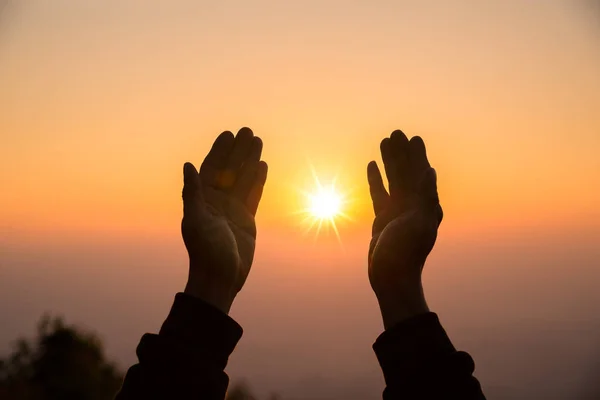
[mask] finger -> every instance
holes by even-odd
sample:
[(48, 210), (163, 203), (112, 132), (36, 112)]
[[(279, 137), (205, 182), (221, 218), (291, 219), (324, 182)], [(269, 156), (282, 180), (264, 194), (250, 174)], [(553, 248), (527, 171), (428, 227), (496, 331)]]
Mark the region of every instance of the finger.
[(205, 158), (200, 168), (200, 173), (203, 183), (212, 186), (217, 186), (217, 182), (219, 175), (219, 171), (225, 168), (225, 167), (234, 144), (234, 137), (232, 133), (228, 131), (225, 131), (218, 136), (209, 152)]
[(426, 149), (425, 143), (421, 137), (417, 136), (411, 138), (409, 142), (409, 160), (413, 171), (418, 172), (423, 171), (430, 167), (430, 164), (427, 158)]
[(247, 158), (252, 146), (254, 134), (250, 128), (244, 127), (239, 130), (235, 138), (232, 150), (227, 162), (227, 169), (231, 170), (236, 175), (239, 169)]
[(435, 169), (429, 168), (423, 173), (420, 185), (419, 192), (423, 202), (427, 207), (437, 207), (439, 204), (439, 197), (437, 187), (437, 175)]
[(367, 175), (370, 191), (371, 196), (373, 204), (375, 215), (378, 215), (385, 207), (389, 199), (389, 195), (386, 190), (383, 181), (380, 171), (376, 162), (372, 161), (368, 164), (367, 171)]
[(409, 141), (405, 134), (400, 130), (395, 130), (390, 137), (390, 141), (393, 155), (395, 160), (396, 168), (397, 185), (403, 191), (407, 189), (409, 182), (410, 184), (411, 172), (409, 162)]
[(390, 192), (390, 194), (393, 190), (395, 193), (398, 187), (398, 183), (396, 167), (396, 162), (391, 145), (391, 141), (390, 138), (386, 138), (381, 141), (380, 147), (381, 153), (386, 175), (387, 176)]
[(202, 188), (199, 174), (193, 164), (186, 162), (183, 167), (184, 181), (182, 195), (184, 207), (184, 215), (190, 213), (194, 209), (193, 206), (199, 202), (203, 202)]
[(240, 200), (245, 201), (254, 183), (263, 147), (263, 141), (258, 137), (254, 137), (246, 161), (243, 163), (232, 191), (232, 194), (240, 199)]
[(250, 190), (246, 201), (246, 205), (251, 214), (255, 215), (263, 193), (264, 186), (266, 182), (268, 170), (268, 166), (266, 162), (260, 161), (257, 166), (254, 183)]

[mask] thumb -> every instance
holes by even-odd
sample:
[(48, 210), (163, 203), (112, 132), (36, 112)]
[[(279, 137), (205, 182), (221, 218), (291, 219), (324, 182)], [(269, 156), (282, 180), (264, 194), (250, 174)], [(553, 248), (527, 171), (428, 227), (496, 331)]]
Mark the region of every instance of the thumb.
[(198, 203), (199, 202), (203, 202), (202, 188), (199, 175), (196, 169), (193, 164), (188, 162), (183, 165), (184, 184), (182, 192), (182, 195), (184, 207), (184, 216), (187, 212), (191, 211), (190, 207)]

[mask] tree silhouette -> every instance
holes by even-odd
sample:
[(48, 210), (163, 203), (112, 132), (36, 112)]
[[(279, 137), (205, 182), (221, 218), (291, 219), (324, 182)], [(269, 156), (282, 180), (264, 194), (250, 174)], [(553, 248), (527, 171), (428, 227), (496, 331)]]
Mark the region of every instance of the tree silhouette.
[[(246, 382), (242, 381), (237, 383), (229, 389), (226, 396), (226, 400), (259, 400), (252, 392)], [(281, 400), (280, 395), (273, 393), (268, 398), (268, 400)]]
[(258, 399), (254, 396), (246, 383), (242, 381), (235, 384), (232, 388), (228, 390), (226, 400), (256, 400)]
[(6, 400), (52, 400), (56, 399), (69, 400), (112, 400), (122, 384), (123, 375), (114, 365), (106, 360), (101, 342), (94, 333), (84, 331), (74, 326), (66, 326), (61, 318), (53, 318), (46, 315), (41, 318), (38, 324), (37, 335), (33, 340), (19, 339), (14, 343), (14, 351), (4, 359), (0, 359), (0, 398)]

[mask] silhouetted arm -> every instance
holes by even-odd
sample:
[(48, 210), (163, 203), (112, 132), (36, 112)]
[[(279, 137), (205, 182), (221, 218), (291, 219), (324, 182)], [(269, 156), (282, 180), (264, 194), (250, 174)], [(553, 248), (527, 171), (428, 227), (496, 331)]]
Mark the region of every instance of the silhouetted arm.
[(400, 399), (405, 400), (417, 399), (422, 400), (456, 399), (465, 400), (485, 400), (478, 380), (472, 375), (475, 367), (473, 360), (466, 352), (457, 352), (440, 323), (436, 314), (428, 312), (410, 318), (397, 324), (380, 335), (373, 347), (382, 369), (387, 386), (383, 395), (384, 400)]
[(147, 334), (142, 337), (137, 349), (139, 363), (130, 368), (117, 400), (148, 399), (187, 399), (220, 400), (224, 399), (229, 379), (224, 371), (228, 358), (241, 336), (242, 328), (227, 315), (236, 296), (242, 288), (250, 271), (255, 251), (256, 232), (255, 217), (267, 176), (267, 165), (261, 158), (263, 143), (249, 128), (241, 128), (235, 136), (228, 130), (219, 135), (198, 170), (192, 163), (184, 163), (182, 237), (189, 255), (189, 271), (184, 293), (177, 294), (174, 304), (158, 335)]
[(137, 348), (139, 363), (129, 368), (120, 392), (115, 400), (152, 399), (185, 399), (224, 400), (229, 378), (224, 371), (228, 358), (242, 334), (242, 328), (232, 319), (223, 312), (199, 299), (179, 292), (176, 296), (173, 306), (158, 335), (152, 334), (144, 334)]
[(375, 160), (367, 165), (367, 175), (375, 216), (369, 252), (369, 280), (378, 301), (385, 330), (373, 346), (383, 371), (387, 386), (384, 395), (384, 400), (401, 399), (437, 400), (441, 399), (480, 400), (485, 399), (479, 383), (473, 376), (474, 362), (467, 353), (456, 351), (439, 322), (436, 314), (430, 312), (425, 299), (422, 283), (422, 272), (427, 258), (434, 246), (443, 217), (443, 211), (439, 201), (436, 172), (430, 165), (423, 140), (417, 136), (410, 139), (400, 130), (396, 130), (380, 144), (382, 159), (389, 185), (389, 190), (385, 187), (382, 175)]

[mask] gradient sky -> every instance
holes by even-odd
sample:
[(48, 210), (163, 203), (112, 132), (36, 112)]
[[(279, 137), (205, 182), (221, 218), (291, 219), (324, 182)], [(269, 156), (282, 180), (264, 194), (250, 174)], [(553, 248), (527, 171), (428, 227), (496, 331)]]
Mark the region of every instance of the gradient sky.
[[(258, 214), (259, 239), (255, 267), (232, 313), (247, 331), (229, 368), (234, 378), (245, 376), (262, 392), (274, 387), (285, 394), (309, 385), (337, 391), (323, 382), (365, 379), (364, 390), (376, 398), (382, 382), (369, 346), (382, 328), (368, 285), (365, 262), (372, 215), (365, 178), (366, 162), (379, 158), (379, 141), (397, 127), (426, 139), (431, 162), (438, 171), (440, 192), (446, 218), (425, 277), (429, 300), (460, 343), (473, 344), (485, 386), (501, 386), (520, 362), (517, 356), (501, 365), (476, 329), (505, 330), (520, 339), (512, 324), (530, 316), (545, 321), (582, 320), (600, 328), (595, 316), (600, 300), (592, 283), (599, 281), (600, 195), (600, 16), (576, 1), (259, 1), (28, 0), (12, 2), (0, 19), (0, 327), (0, 350), (19, 334), (30, 332), (37, 316), (47, 309), (102, 332), (110, 353), (125, 365), (134, 361), (134, 345), (143, 331), (157, 329), (169, 307), (172, 295), (183, 288), (186, 273), (185, 254), (179, 236), (181, 169), (184, 160), (199, 164), (217, 133), (247, 125), (263, 138), (270, 174)], [(325, 182), (335, 176), (353, 201), (347, 210), (354, 220), (340, 225), (343, 248), (330, 236), (305, 235), (295, 211), (304, 206), (298, 191), (311, 189), (310, 163)], [(289, 362), (266, 361), (264, 354), (285, 353)], [(353, 332), (340, 340), (340, 328)]]

